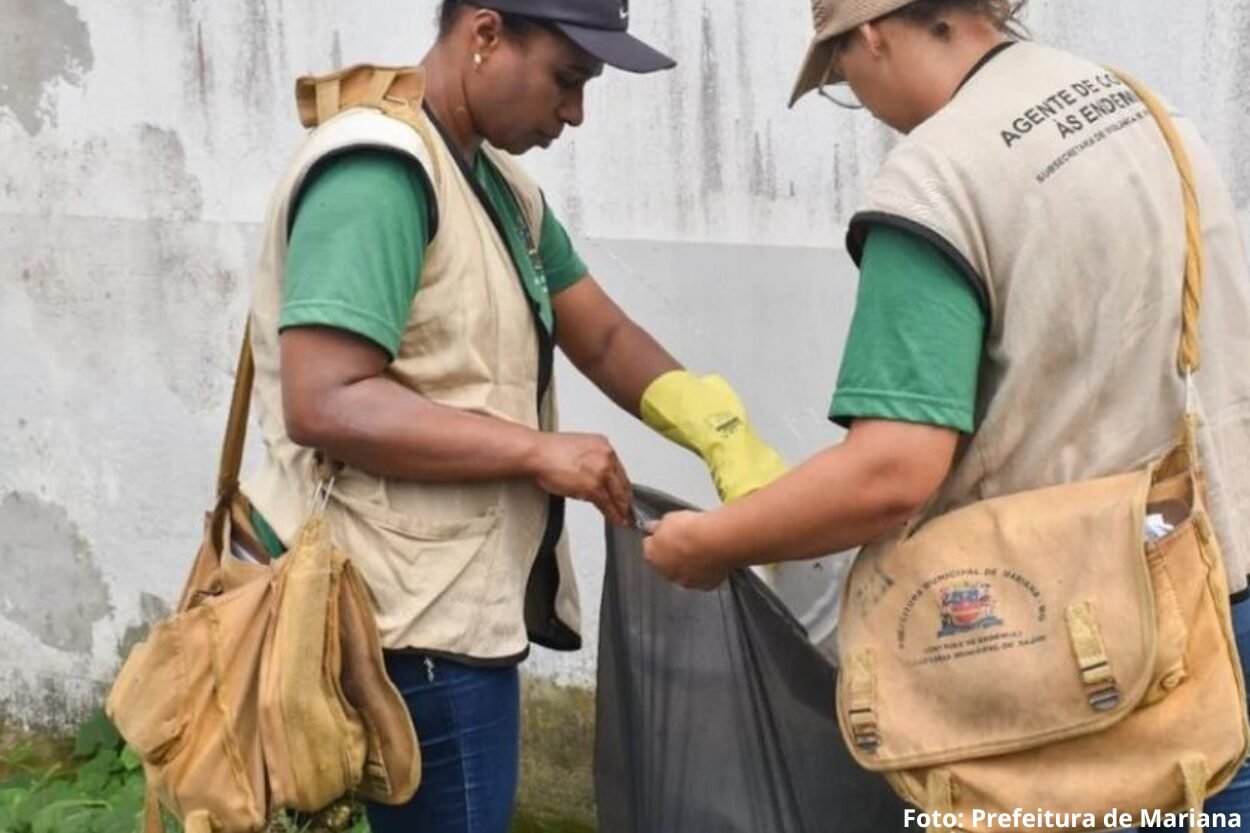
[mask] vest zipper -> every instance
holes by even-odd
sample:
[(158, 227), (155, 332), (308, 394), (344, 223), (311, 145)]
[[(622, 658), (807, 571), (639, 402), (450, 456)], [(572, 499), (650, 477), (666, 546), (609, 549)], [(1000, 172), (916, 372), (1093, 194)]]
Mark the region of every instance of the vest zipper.
[[(538, 624), (545, 628), (543, 633), (530, 632), (531, 641), (556, 650), (576, 650), (581, 647), (581, 638), (555, 616), (555, 597), (559, 584), (559, 574), (555, 550), (564, 526), (565, 498), (549, 494), (546, 523), (529, 579), (531, 585), (537, 578), (549, 591), (544, 607), (551, 612), (543, 623), (525, 623), (531, 628)], [(539, 339), (539, 362), (536, 407), (540, 428), (542, 405), (553, 376), (554, 358), (554, 336), (542, 321), (540, 308), (525, 282), (522, 265), (516, 262), (505, 226), (468, 164), (456, 149), (427, 103), (422, 103), (423, 110), (434, 126), (481, 206), (494, 225), (514, 266)], [(522, 221), (522, 229), (528, 251), (534, 250), (534, 242), (518, 199), (505, 179)], [(555, 325), (554, 307), (552, 313), (553, 330)]]

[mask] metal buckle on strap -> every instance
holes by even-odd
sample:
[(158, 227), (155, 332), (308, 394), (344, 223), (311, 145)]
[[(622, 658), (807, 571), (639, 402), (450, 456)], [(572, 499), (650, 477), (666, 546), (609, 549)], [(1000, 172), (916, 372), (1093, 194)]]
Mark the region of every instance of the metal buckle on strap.
[(1073, 650), (1078, 662), (1082, 682), (1086, 690), (1087, 701), (1090, 707), (1097, 711), (1110, 711), (1120, 705), (1122, 697), (1108, 657), (1097, 614), (1092, 603), (1087, 601), (1070, 606), (1066, 612), (1066, 622)]
[(881, 743), (881, 738), (876, 710), (876, 686), (875, 657), (869, 649), (854, 655), (844, 673), (849, 675), (849, 700), (847, 714), (853, 741), (856, 747), (865, 753), (872, 754), (876, 752)]
[(1120, 704), (1121, 695), (1117, 686), (1113, 684), (1109, 686), (1088, 692), (1087, 699), (1091, 708), (1097, 711), (1112, 711)]
[(872, 708), (850, 709), (848, 715), (851, 726), (851, 732), (856, 747), (867, 753), (875, 753), (880, 744), (880, 736), (876, 714)]

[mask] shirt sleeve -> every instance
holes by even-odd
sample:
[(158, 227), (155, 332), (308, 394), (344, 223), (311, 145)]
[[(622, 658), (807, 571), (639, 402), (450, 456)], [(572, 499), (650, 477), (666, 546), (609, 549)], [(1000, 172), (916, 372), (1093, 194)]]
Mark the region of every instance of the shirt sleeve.
[(966, 278), (934, 245), (907, 231), (884, 225), (871, 226), (861, 262), (861, 276), (854, 315), (830, 411), (831, 420), (846, 427), (857, 418), (885, 419), (945, 427), (969, 434), (974, 430), (976, 397), (986, 319), (977, 294)]
[(567, 232), (550, 207), (545, 204), (539, 244), (539, 251), (545, 273), (550, 294), (554, 295), (578, 282), (582, 278), (588, 274), (588, 268), (574, 248)]
[(418, 162), (395, 152), (372, 149), (353, 150), (327, 160), (314, 170), (298, 201), (285, 267), (280, 328), (307, 326), (335, 327), (368, 339), (396, 357), (419, 284), (430, 233), (430, 196), (422, 170)]

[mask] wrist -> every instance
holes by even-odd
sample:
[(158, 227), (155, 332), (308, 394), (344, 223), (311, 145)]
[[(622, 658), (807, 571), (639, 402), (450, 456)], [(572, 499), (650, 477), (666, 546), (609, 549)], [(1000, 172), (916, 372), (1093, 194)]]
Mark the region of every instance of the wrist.
[(656, 378), (645, 388), (639, 404), (639, 415), (644, 424), (671, 441), (701, 455), (701, 450), (696, 446), (697, 422), (692, 420), (692, 409), (695, 403), (700, 383), (697, 377), (685, 369), (675, 369), (662, 374)]
[(697, 551), (708, 555), (720, 565), (730, 568), (744, 566), (748, 561), (741, 547), (739, 537), (732, 533), (731, 519), (724, 508), (715, 510), (699, 514), (690, 532)]
[(545, 470), (545, 452), (548, 435), (540, 430), (525, 428), (520, 428), (520, 436), (518, 440), (518, 472), (521, 476), (533, 479), (541, 478)]

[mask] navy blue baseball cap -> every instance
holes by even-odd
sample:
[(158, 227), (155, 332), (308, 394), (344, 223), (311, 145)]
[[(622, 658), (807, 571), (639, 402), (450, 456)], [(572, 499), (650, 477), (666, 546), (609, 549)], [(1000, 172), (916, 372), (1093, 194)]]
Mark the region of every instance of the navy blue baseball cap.
[(629, 0), (465, 0), (466, 4), (496, 11), (510, 13), (550, 23), (589, 54), (609, 65), (628, 72), (645, 73), (672, 68), (677, 64), (674, 60), (627, 33), (630, 15)]

